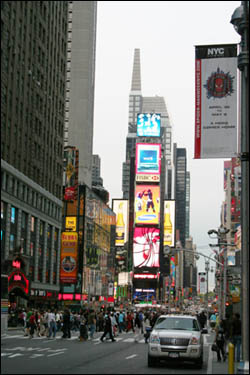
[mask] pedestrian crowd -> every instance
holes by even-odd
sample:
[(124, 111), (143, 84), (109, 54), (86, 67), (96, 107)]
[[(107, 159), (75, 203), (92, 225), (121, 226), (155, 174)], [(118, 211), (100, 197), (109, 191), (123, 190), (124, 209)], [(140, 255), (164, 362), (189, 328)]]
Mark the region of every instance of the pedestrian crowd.
[[(235, 313), (231, 318), (227, 313), (225, 319), (220, 319), (218, 313), (213, 312), (209, 318), (209, 322), (211, 330), (215, 332), (215, 337), (214, 342), (216, 345), (217, 358), (218, 362), (226, 360), (228, 351), (228, 345), (230, 342), (234, 344), (235, 354), (235, 360), (240, 363), (241, 353), (241, 326), (240, 313)], [(199, 321), (202, 328), (204, 328), (207, 322), (207, 317), (204, 311), (197, 315)]]
[(78, 312), (71, 311), (67, 308), (62, 311), (55, 309), (40, 309), (28, 308), (21, 311), (19, 318), (23, 327), (24, 335), (32, 339), (35, 335), (40, 337), (44, 336), (50, 339), (55, 338), (60, 333), (62, 339), (71, 338), (71, 331), (79, 332), (79, 337), (80, 341), (85, 341), (89, 339), (93, 339), (95, 332), (102, 332), (101, 341), (105, 338), (115, 341), (115, 337), (124, 332), (126, 333), (131, 332), (135, 333), (135, 341), (138, 341), (140, 337), (144, 337), (147, 343), (151, 329), (157, 318), (162, 313), (155, 311), (147, 311), (125, 310), (113, 311), (101, 309), (98, 311), (91, 308), (82, 309)]

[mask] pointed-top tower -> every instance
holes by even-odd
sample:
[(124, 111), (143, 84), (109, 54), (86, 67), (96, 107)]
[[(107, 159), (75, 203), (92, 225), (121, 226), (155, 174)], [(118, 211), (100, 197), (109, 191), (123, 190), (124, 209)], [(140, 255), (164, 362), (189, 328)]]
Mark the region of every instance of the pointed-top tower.
[(141, 77), (140, 58), (140, 49), (135, 49), (134, 52), (134, 56), (133, 71), (132, 76), (131, 93), (129, 94), (134, 95), (141, 95)]

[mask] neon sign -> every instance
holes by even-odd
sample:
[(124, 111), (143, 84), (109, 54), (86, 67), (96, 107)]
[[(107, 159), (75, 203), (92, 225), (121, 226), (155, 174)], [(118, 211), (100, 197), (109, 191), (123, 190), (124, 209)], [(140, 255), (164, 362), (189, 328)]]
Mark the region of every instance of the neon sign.
[(15, 288), (19, 288), (23, 290), (25, 294), (28, 294), (29, 292), (29, 281), (24, 274), (24, 273), (17, 270), (11, 273), (8, 278), (8, 292)]
[(21, 262), (17, 260), (13, 260), (12, 265), (12, 267), (19, 269), (21, 268)]

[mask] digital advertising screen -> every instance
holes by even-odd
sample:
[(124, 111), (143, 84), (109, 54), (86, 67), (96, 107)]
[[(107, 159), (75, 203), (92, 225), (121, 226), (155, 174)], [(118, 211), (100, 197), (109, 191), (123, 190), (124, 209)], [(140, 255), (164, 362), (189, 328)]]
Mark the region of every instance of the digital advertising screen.
[(135, 228), (134, 232), (133, 245), (133, 261), (134, 267), (159, 267), (159, 259), (160, 237), (160, 230), (157, 228), (148, 228), (145, 227), (141, 228)]
[(152, 113), (142, 113), (137, 115), (137, 136), (148, 137), (160, 137), (161, 118), (160, 114)]
[(136, 143), (136, 174), (147, 174), (160, 175), (161, 159), (161, 144)]
[(142, 185), (136, 185), (135, 192), (135, 224), (159, 224), (160, 216), (160, 185)]

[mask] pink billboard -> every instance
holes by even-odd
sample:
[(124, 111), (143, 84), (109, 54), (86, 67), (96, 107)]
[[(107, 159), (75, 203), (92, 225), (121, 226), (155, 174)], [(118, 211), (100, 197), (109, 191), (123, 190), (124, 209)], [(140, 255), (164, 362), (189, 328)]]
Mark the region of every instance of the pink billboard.
[(141, 228), (135, 228), (134, 232), (133, 247), (133, 259), (134, 267), (159, 267), (159, 257), (160, 235), (160, 230), (156, 228), (150, 228), (145, 227)]

